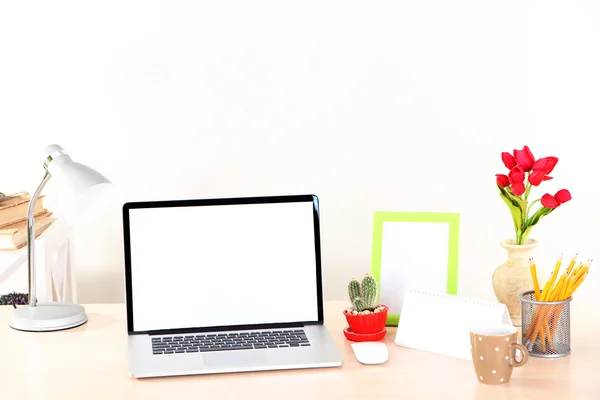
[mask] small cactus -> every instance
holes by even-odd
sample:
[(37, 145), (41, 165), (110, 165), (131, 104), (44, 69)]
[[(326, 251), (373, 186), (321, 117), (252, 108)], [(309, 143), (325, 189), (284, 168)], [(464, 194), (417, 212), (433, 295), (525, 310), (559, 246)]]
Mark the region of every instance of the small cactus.
[(354, 309), (359, 312), (366, 310), (372, 310), (376, 307), (377, 295), (377, 283), (374, 277), (366, 273), (365, 276), (360, 283), (354, 278), (349, 282), (348, 289), (349, 297)]
[(369, 309), (375, 307), (375, 303), (377, 299), (377, 283), (374, 277), (367, 274), (363, 279), (361, 283), (361, 291), (363, 299), (364, 299), (365, 307)]
[(365, 310), (365, 304), (362, 298), (358, 297), (354, 299), (353, 304), (355, 310), (359, 312)]

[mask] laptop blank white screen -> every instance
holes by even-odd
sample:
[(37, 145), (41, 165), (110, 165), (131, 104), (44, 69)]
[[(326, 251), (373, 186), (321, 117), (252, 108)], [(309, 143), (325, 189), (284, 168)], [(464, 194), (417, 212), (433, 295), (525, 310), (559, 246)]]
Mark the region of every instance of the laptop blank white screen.
[(132, 298), (134, 331), (138, 331), (312, 321), (318, 321), (317, 278), (312, 201), (280, 203), (152, 208), (135, 208), (129, 210)]

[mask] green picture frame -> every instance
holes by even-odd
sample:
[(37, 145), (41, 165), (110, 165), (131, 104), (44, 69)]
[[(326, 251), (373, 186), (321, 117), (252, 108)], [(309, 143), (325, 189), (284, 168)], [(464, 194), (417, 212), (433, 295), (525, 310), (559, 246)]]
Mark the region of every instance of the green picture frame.
[[(430, 265), (426, 259), (415, 261), (418, 254), (412, 254), (412, 260), (408, 258), (405, 263), (415, 263), (424, 268), (417, 273), (430, 275), (432, 283), (430, 287), (424, 282), (425, 278), (415, 279), (422, 289), (440, 292), (445, 289), (446, 294), (457, 294), (458, 280), (460, 217), (460, 213), (420, 212), (374, 212), (373, 229), (371, 273), (379, 285), (378, 302), (388, 299), (389, 307), (386, 326), (397, 326), (400, 320), (401, 302), (402, 293), (411, 285), (411, 265), (402, 265), (404, 262), (397, 262), (403, 255), (403, 245), (406, 253), (418, 253), (419, 246), (427, 245), (427, 258), (432, 258)], [(403, 238), (407, 238), (407, 243), (395, 241)], [(423, 270), (431, 267), (430, 271)], [(382, 264), (391, 264), (382, 267)]]

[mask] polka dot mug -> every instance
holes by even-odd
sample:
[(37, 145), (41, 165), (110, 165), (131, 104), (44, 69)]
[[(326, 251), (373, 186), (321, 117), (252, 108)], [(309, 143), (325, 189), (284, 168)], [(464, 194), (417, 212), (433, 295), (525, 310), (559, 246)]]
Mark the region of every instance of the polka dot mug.
[[(472, 359), (476, 375), (479, 382), (486, 384), (496, 385), (508, 383), (512, 374), (513, 367), (520, 367), (527, 363), (529, 355), (527, 349), (521, 344), (517, 343), (517, 328), (508, 324), (497, 325), (475, 328), (470, 329), (470, 335)], [(520, 357), (517, 359), (518, 353), (520, 353)]]

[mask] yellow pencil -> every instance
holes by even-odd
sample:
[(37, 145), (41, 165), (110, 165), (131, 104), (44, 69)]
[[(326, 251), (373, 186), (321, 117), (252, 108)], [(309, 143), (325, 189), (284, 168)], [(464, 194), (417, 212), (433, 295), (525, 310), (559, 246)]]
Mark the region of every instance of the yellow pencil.
[(577, 252), (571, 261), (566, 271), (566, 274), (569, 274), (573, 268), (576, 262), (576, 259), (578, 255), (578, 253)]
[(534, 292), (536, 301), (539, 301), (540, 297), (540, 291), (535, 262), (534, 263), (533, 258), (530, 258), (530, 268), (532, 276), (534, 288)]
[(586, 275), (587, 277), (588, 272), (586, 271), (581, 277), (573, 286), (569, 294), (569, 297), (571, 297), (576, 290), (582, 283), (585, 279)]
[(574, 280), (573, 284), (577, 283), (577, 282), (582, 275), (586, 273), (590, 269), (589, 264), (589, 260), (588, 263), (586, 263), (579, 268), (577, 270), (573, 275), (573, 280)]
[(592, 264), (593, 260), (589, 260), (584, 266), (583, 265), (576, 276), (573, 276), (574, 280), (574, 281), (570, 288), (567, 288), (568, 293), (567, 293), (570, 298), (577, 289), (583, 282), (587, 276), (587, 275), (590, 271), (590, 267)]
[(543, 291), (542, 290), (540, 301), (546, 301), (545, 299), (548, 294), (550, 290), (550, 286), (554, 272), (555, 271), (552, 271), (544, 286)]
[[(536, 297), (536, 301), (546, 302), (551, 301), (558, 297), (560, 291), (565, 280), (564, 276), (560, 278), (556, 286), (554, 286), (562, 263), (562, 253), (557, 261), (554, 269), (551, 273), (549, 278), (546, 282), (540, 299)], [(543, 327), (546, 314), (542, 308), (540, 313), (535, 312), (532, 323), (526, 333), (526, 337), (532, 334), (534, 342), (539, 332), (542, 343), (544, 340), (544, 331)], [(571, 261), (567, 269), (572, 268), (576, 260), (575, 256)], [(541, 324), (541, 326), (536, 329), (536, 325)], [(534, 284), (534, 291), (535, 289), (535, 282)]]
[[(571, 297), (579, 286), (583, 283), (589, 272), (589, 268), (591, 264), (592, 260), (590, 260), (585, 264), (578, 268), (578, 272), (576, 276), (574, 274), (570, 279), (569, 285), (567, 285), (571, 287), (567, 289), (563, 288), (564, 295), (562, 296), (561, 300), (565, 300)], [(564, 305), (562, 305), (553, 313), (555, 318), (557, 314), (559, 315), (562, 310)], [(556, 331), (557, 325), (556, 322), (551, 330), (553, 336)], [(567, 286), (564, 281), (562, 286)]]
[(565, 291), (565, 298), (569, 298), (569, 294), (572, 288), (578, 277), (580, 272), (585, 265), (584, 264), (580, 264), (579, 266), (572, 271), (569, 278), (567, 287)]
[(589, 266), (591, 263), (591, 259), (590, 261), (589, 259), (587, 263), (580, 266), (574, 271), (571, 277), (569, 282), (569, 286), (567, 288), (567, 294), (571, 291), (573, 287), (577, 282), (581, 276), (589, 270)]
[[(565, 279), (566, 280), (568, 276), (571, 272), (576, 263), (576, 258), (577, 260), (578, 253), (576, 253), (574, 257), (572, 259), (564, 273)], [(581, 266), (581, 263), (580, 264)]]
[(582, 263), (581, 261), (575, 270), (571, 269), (567, 271), (567, 277), (566, 275), (560, 298), (563, 300), (567, 299), (569, 297), (566, 297), (567, 293), (567, 289), (569, 281), (575, 271), (583, 265), (583, 261)]
[[(550, 289), (552, 289), (553, 288), (555, 283), (561, 266), (562, 260), (562, 253), (556, 263), (555, 268), (552, 275), (552, 280), (550, 284)], [(549, 298), (550, 299), (551, 292), (546, 295), (546, 300), (547, 302)]]
[[(531, 337), (531, 341), (535, 341), (538, 334), (538, 325), (540, 322), (541, 316), (539, 311), (543, 311), (543, 309), (538, 309), (534, 314), (532, 321), (526, 333), (526, 337)], [(547, 301), (545, 296), (549, 296), (551, 286), (552, 278), (554, 274), (554, 271), (552, 271), (548, 279), (547, 279), (542, 292), (539, 299), (536, 298), (536, 301), (540, 301), (542, 302)], [(543, 329), (541, 334), (543, 337)]]
[[(536, 305), (536, 310), (530, 325), (526, 332), (525, 336), (530, 338), (534, 342), (539, 334), (543, 342), (544, 333), (543, 328), (543, 316), (546, 310), (543, 306), (539, 306), (539, 309)], [(550, 285), (554, 271), (552, 271), (544, 286), (543, 292), (542, 292), (539, 300), (535, 300), (540, 302), (549, 301), (544, 298), (550, 295), (551, 290)]]
[(559, 300), (560, 293), (562, 289), (563, 284), (564, 284), (565, 277), (566, 276), (562, 275), (559, 280), (552, 292), (551, 295), (550, 301), (555, 301)]
[(549, 346), (551, 351), (555, 350), (554, 349), (553, 339), (548, 322), (544, 322), (544, 328), (546, 336), (548, 340)]
[[(574, 268), (575, 263), (573, 259), (554, 287), (546, 282), (544, 291), (546, 291), (546, 287), (552, 288), (549, 294), (542, 296), (545, 300), (541, 301), (561, 301), (570, 298), (581, 285), (589, 273), (590, 266), (593, 260), (589, 259), (585, 264), (580, 262), (578, 266)], [(553, 337), (556, 333), (558, 326), (558, 318), (564, 307), (564, 304), (557, 307), (543, 308), (534, 314), (532, 324), (527, 331), (525, 337), (531, 341), (536, 341), (538, 336), (540, 337), (540, 344), (542, 348), (542, 352), (546, 352), (546, 339), (551, 350), (553, 350)], [(551, 275), (553, 282), (557, 279), (556, 268)]]
[(586, 276), (589, 271), (589, 268), (586, 264), (574, 278), (574, 281), (573, 286), (575, 286), (580, 280)]
[(568, 281), (568, 284), (565, 291), (565, 298), (567, 298), (567, 300), (570, 296), (571, 290), (575, 282), (575, 277), (573, 276), (571, 276)]
[(562, 253), (556, 263), (555, 268), (551, 275), (551, 278), (549, 278), (549, 282), (547, 282), (543, 292), (541, 301), (549, 301), (551, 294), (551, 290), (546, 290), (547, 285), (548, 289), (552, 289), (556, 280), (556, 277), (559, 271), (562, 261)]

